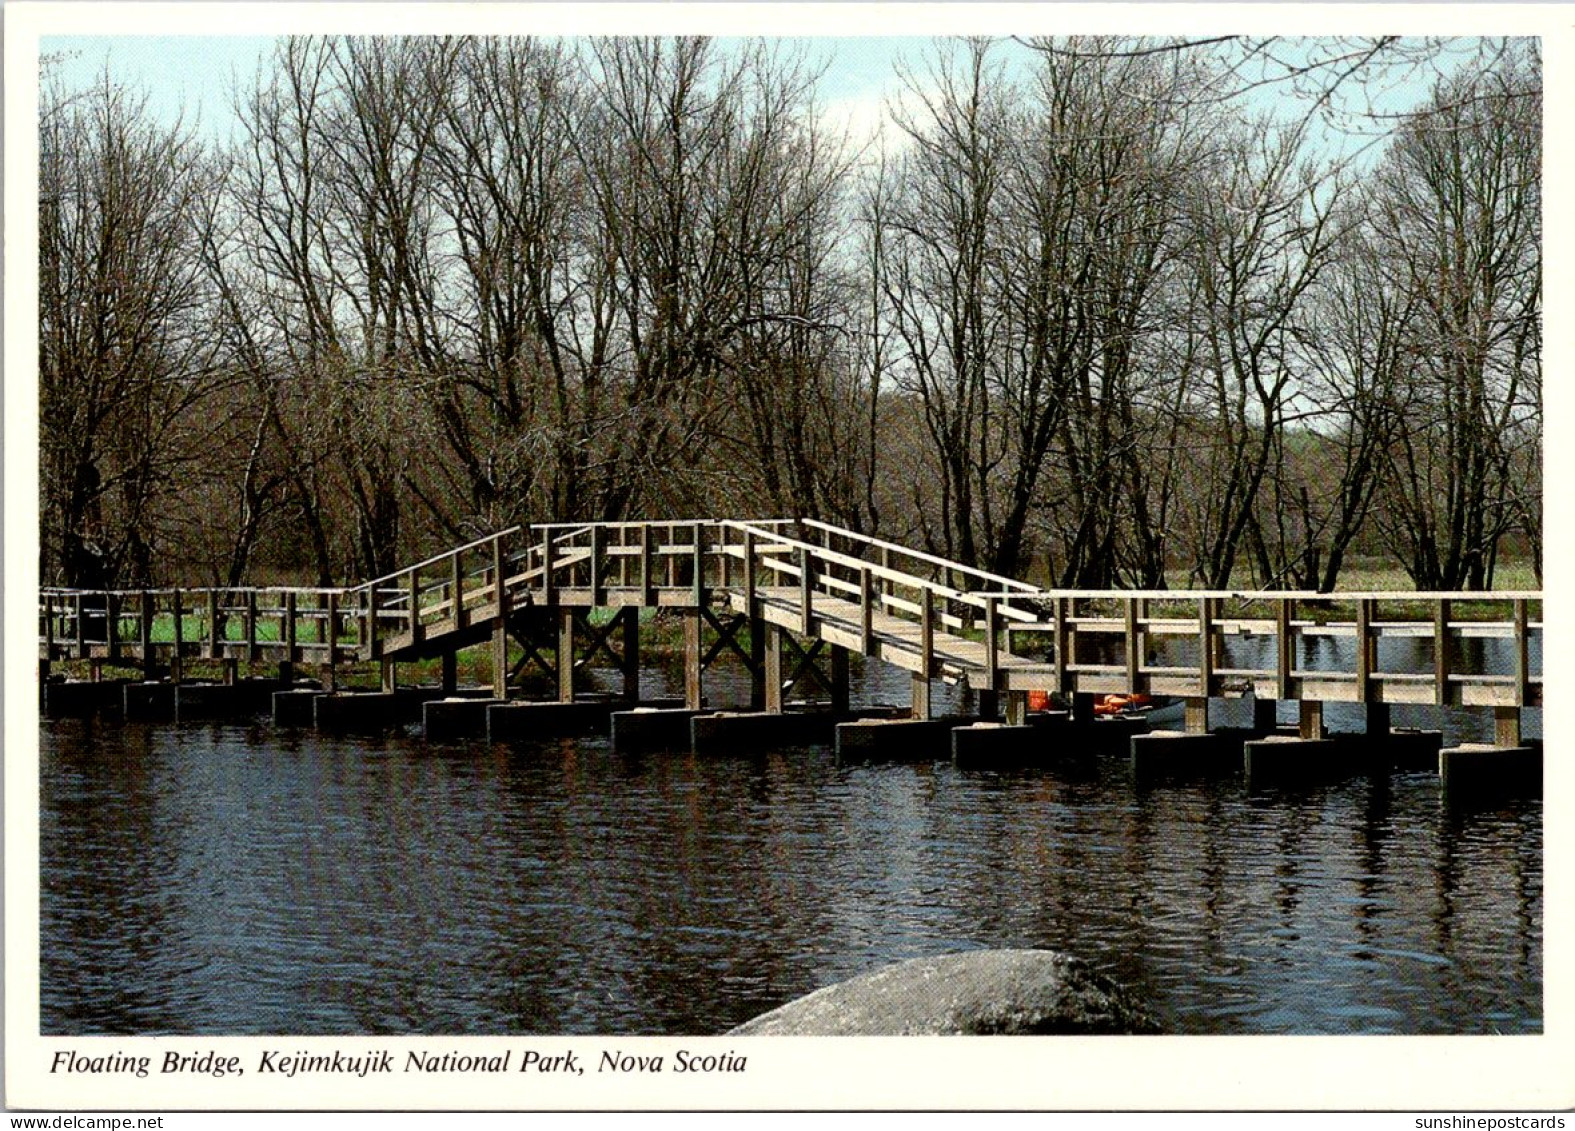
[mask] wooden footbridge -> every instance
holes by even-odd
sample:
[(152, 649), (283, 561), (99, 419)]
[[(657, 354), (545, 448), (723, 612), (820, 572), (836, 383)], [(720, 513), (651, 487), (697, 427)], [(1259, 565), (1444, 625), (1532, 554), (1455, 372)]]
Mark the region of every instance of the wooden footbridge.
[(1208, 697), (1239, 696), (1302, 702), (1304, 726), (1320, 727), (1323, 701), (1494, 708), (1502, 740), (1518, 741), (1519, 708), (1542, 704), (1540, 593), (1147, 592), (1046, 590), (816, 521), (704, 521), (553, 524), (510, 528), (357, 586), (41, 591), (38, 652), (45, 677), (54, 662), (87, 661), (95, 678), (105, 666), (122, 666), (178, 681), (193, 663), (219, 663), (232, 681), (240, 663), (277, 662), (288, 679), (298, 665), (316, 665), (330, 690), (346, 665), (377, 664), (385, 691), (395, 688), (397, 664), (441, 657), (444, 688), (453, 690), (459, 650), (490, 645), (492, 693), (501, 700), (532, 664), (552, 674), (559, 701), (573, 700), (591, 665), (621, 670), (626, 696), (637, 698), (641, 609), (669, 610), (683, 621), (686, 703), (699, 709), (705, 670), (726, 654), (750, 672), (755, 708), (779, 713), (791, 688), (812, 674), (845, 709), (850, 656), (880, 660), (912, 673), (912, 714), (930, 717), (932, 680), (968, 683), (985, 714), (1020, 721), (1033, 691), (1079, 700), (1105, 693), (1167, 694), (1189, 702), (1188, 729), (1200, 729)]

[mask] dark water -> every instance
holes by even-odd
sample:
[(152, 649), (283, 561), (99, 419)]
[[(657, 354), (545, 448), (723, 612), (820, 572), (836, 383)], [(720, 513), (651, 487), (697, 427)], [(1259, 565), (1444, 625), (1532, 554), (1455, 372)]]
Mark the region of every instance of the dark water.
[(1102, 758), (1087, 772), (960, 772), (946, 762), (837, 768), (828, 749), (704, 759), (681, 754), (616, 757), (601, 740), (518, 747), (426, 744), (415, 738), (342, 740), (262, 726), (141, 726), (105, 720), (45, 722), (42, 732), (42, 1028), (47, 1034), (716, 1033), (814, 988), (905, 958), (988, 946), (1065, 948), (1137, 988), (1174, 1033), (1514, 1033), (1542, 1029), (1542, 803), (1528, 800), (1469, 810), (1446, 804), (1431, 773), (1362, 778), (1333, 787), (1249, 794), (1239, 781), (1138, 787), (1120, 757)]

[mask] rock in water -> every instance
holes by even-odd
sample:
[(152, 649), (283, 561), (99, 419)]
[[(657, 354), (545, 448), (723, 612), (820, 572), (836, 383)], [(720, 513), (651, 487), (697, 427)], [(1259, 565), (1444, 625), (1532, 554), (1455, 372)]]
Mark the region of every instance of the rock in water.
[(1057, 952), (1038, 950), (995, 950), (913, 959), (820, 989), (732, 1029), (728, 1035), (896, 1036), (901, 1035), (1053, 1035), (1158, 1033), (1159, 1025), (1120, 984), (1091, 970), (1085, 962)]

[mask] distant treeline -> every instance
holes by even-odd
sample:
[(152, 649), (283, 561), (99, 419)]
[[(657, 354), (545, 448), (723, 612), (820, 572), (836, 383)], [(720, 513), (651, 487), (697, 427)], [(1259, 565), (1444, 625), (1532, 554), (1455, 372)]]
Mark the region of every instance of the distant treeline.
[[(1535, 41), (1488, 41), (1448, 65), (1416, 43), (1301, 44), (1296, 91), (1251, 82), (1242, 41), (1042, 40), (1010, 67), (986, 41), (948, 41), (908, 77), (880, 140), (866, 144), (826, 124), (812, 68), (767, 40), (283, 39), (260, 74), (234, 91), (234, 132), (219, 144), (151, 115), (144, 99), (108, 77), (83, 90), (46, 79), (40, 119), (40, 359), (43, 578), (65, 584), (242, 583), (265, 572), (320, 581), (377, 575), (442, 546), (517, 522), (714, 516), (819, 517), (997, 571), (1067, 585), (1332, 587), (1353, 557), (1381, 557), (1425, 588), (1488, 587), (1501, 556), (1541, 560), (1541, 63)], [(1336, 165), (1319, 107), (1399, 68), (1418, 81), (1417, 103), (1355, 160)]]

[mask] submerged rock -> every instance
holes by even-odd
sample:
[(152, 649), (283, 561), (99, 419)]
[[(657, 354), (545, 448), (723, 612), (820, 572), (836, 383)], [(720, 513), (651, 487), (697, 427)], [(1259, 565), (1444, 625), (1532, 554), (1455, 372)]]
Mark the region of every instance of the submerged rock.
[(1159, 1025), (1122, 986), (1073, 957), (1045, 950), (994, 950), (912, 959), (818, 990), (732, 1029), (728, 1035), (1065, 1035), (1158, 1033)]

